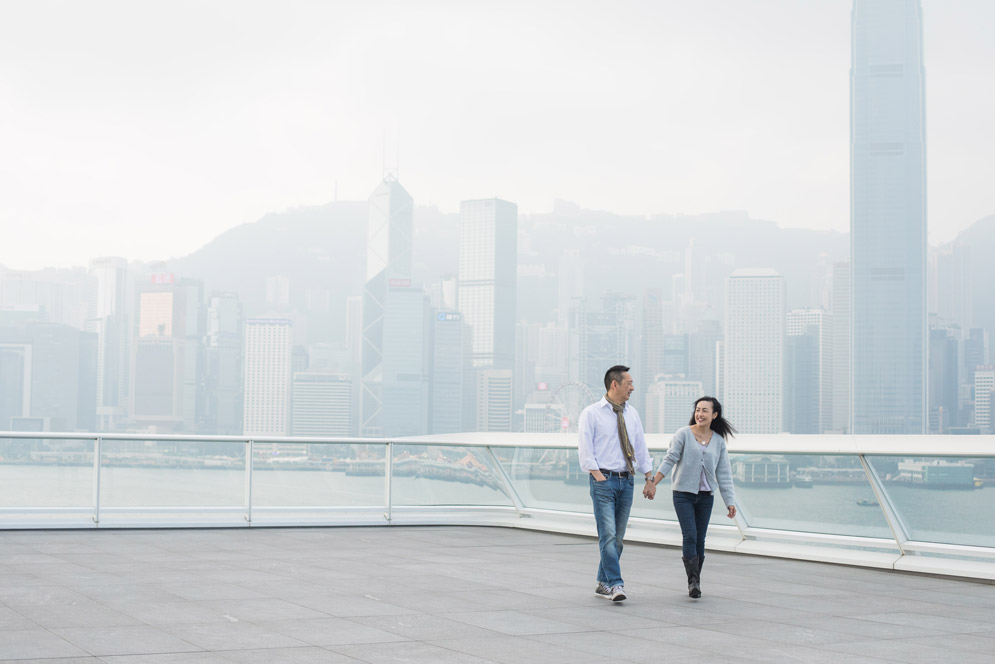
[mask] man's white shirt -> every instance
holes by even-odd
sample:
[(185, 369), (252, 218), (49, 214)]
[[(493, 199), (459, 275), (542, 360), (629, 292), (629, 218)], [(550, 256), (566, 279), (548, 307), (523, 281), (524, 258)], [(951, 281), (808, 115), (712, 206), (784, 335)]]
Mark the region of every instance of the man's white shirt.
[[(599, 401), (583, 409), (578, 422), (578, 447), (580, 467), (586, 471), (601, 469), (616, 471), (624, 471), (628, 469), (621, 447), (618, 432), (617, 416), (608, 400), (604, 397)], [(629, 440), (633, 448), (635, 470), (643, 474), (653, 469), (652, 460), (649, 456), (642, 424), (638, 412), (626, 402), (623, 409), (623, 416)]]

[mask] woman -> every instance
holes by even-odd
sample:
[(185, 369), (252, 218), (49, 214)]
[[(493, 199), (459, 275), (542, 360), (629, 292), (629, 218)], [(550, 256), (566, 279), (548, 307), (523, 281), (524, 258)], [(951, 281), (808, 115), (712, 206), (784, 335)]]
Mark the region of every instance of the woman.
[(644, 498), (653, 499), (657, 485), (674, 468), (672, 482), (674, 507), (681, 527), (683, 538), (682, 554), (688, 580), (689, 597), (700, 598), (700, 573), (704, 558), (704, 542), (714, 500), (713, 493), (717, 486), (728, 509), (728, 518), (735, 518), (736, 512), (732, 476), (725, 439), (736, 431), (722, 416), (721, 405), (716, 398), (705, 396), (695, 402), (693, 415), (688, 426), (681, 429), (674, 435), (667, 454), (654, 476), (643, 490)]

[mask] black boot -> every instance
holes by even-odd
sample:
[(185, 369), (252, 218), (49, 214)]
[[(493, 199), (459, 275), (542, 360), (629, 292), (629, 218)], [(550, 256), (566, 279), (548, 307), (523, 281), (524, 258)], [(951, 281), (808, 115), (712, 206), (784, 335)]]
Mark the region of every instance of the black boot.
[(701, 596), (700, 587), (700, 561), (698, 555), (690, 558), (684, 557), (683, 560), (688, 580), (689, 597), (698, 598)]
[(698, 567), (697, 565), (698, 572), (698, 576), (699, 594), (700, 592), (700, 577), (701, 571), (703, 564), (704, 559), (704, 555), (702, 555), (698, 557)]

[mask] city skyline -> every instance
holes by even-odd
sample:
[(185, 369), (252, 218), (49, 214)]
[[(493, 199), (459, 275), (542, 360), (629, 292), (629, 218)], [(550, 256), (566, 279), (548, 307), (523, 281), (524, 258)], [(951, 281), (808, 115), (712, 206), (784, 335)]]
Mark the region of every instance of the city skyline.
[[(456, 7), (428, 3), (447, 12), (420, 12), (391, 1), (372, 7), (300, 3), (289, 13), (258, 2), (202, 6), (193, 22), (184, 6), (155, 10), (117, 2), (60, 5), (54, 13), (46, 2), (3, 5), (0, 23), (0, 87), (9, 103), (0, 110), (0, 172), (8, 186), (0, 203), (0, 228), (20, 238), (0, 255), (0, 264), (16, 269), (81, 265), (98, 255), (157, 261), (188, 254), (225, 231), (274, 211), (337, 200), (362, 200), (385, 165), (399, 168), (415, 199), (453, 213), (460, 201), (496, 195), (517, 202), (522, 216), (546, 212), (556, 199), (623, 214), (688, 214), (737, 209), (788, 228), (847, 228), (847, 85), (850, 2), (798, 4), (787, 0), (759, 0), (749, 3), (626, 2), (610, 10), (550, 4), (539, 9), (520, 3)], [(967, 82), (984, 78), (995, 49), (984, 30), (995, 18), (991, 3), (923, 1), (925, 45), (929, 63), (930, 241), (941, 244), (978, 219), (995, 212), (995, 197), (984, 184), (995, 176), (986, 156), (995, 144), (990, 90)], [(586, 49), (588, 34), (600, 35), (605, 50)], [(505, 36), (521, 43), (513, 53), (496, 47)], [(234, 17), (244, 32), (223, 30)]]

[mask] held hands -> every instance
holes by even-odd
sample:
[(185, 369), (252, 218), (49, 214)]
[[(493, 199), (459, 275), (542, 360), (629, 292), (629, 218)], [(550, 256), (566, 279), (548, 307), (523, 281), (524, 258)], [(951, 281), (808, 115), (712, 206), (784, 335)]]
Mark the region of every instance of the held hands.
[(657, 487), (655, 483), (651, 479), (647, 479), (646, 483), (644, 485), (643, 494), (644, 498), (650, 500), (654, 499)]
[(728, 507), (728, 511), (727, 518), (734, 519), (736, 515), (737, 511), (735, 505), (729, 505)]

